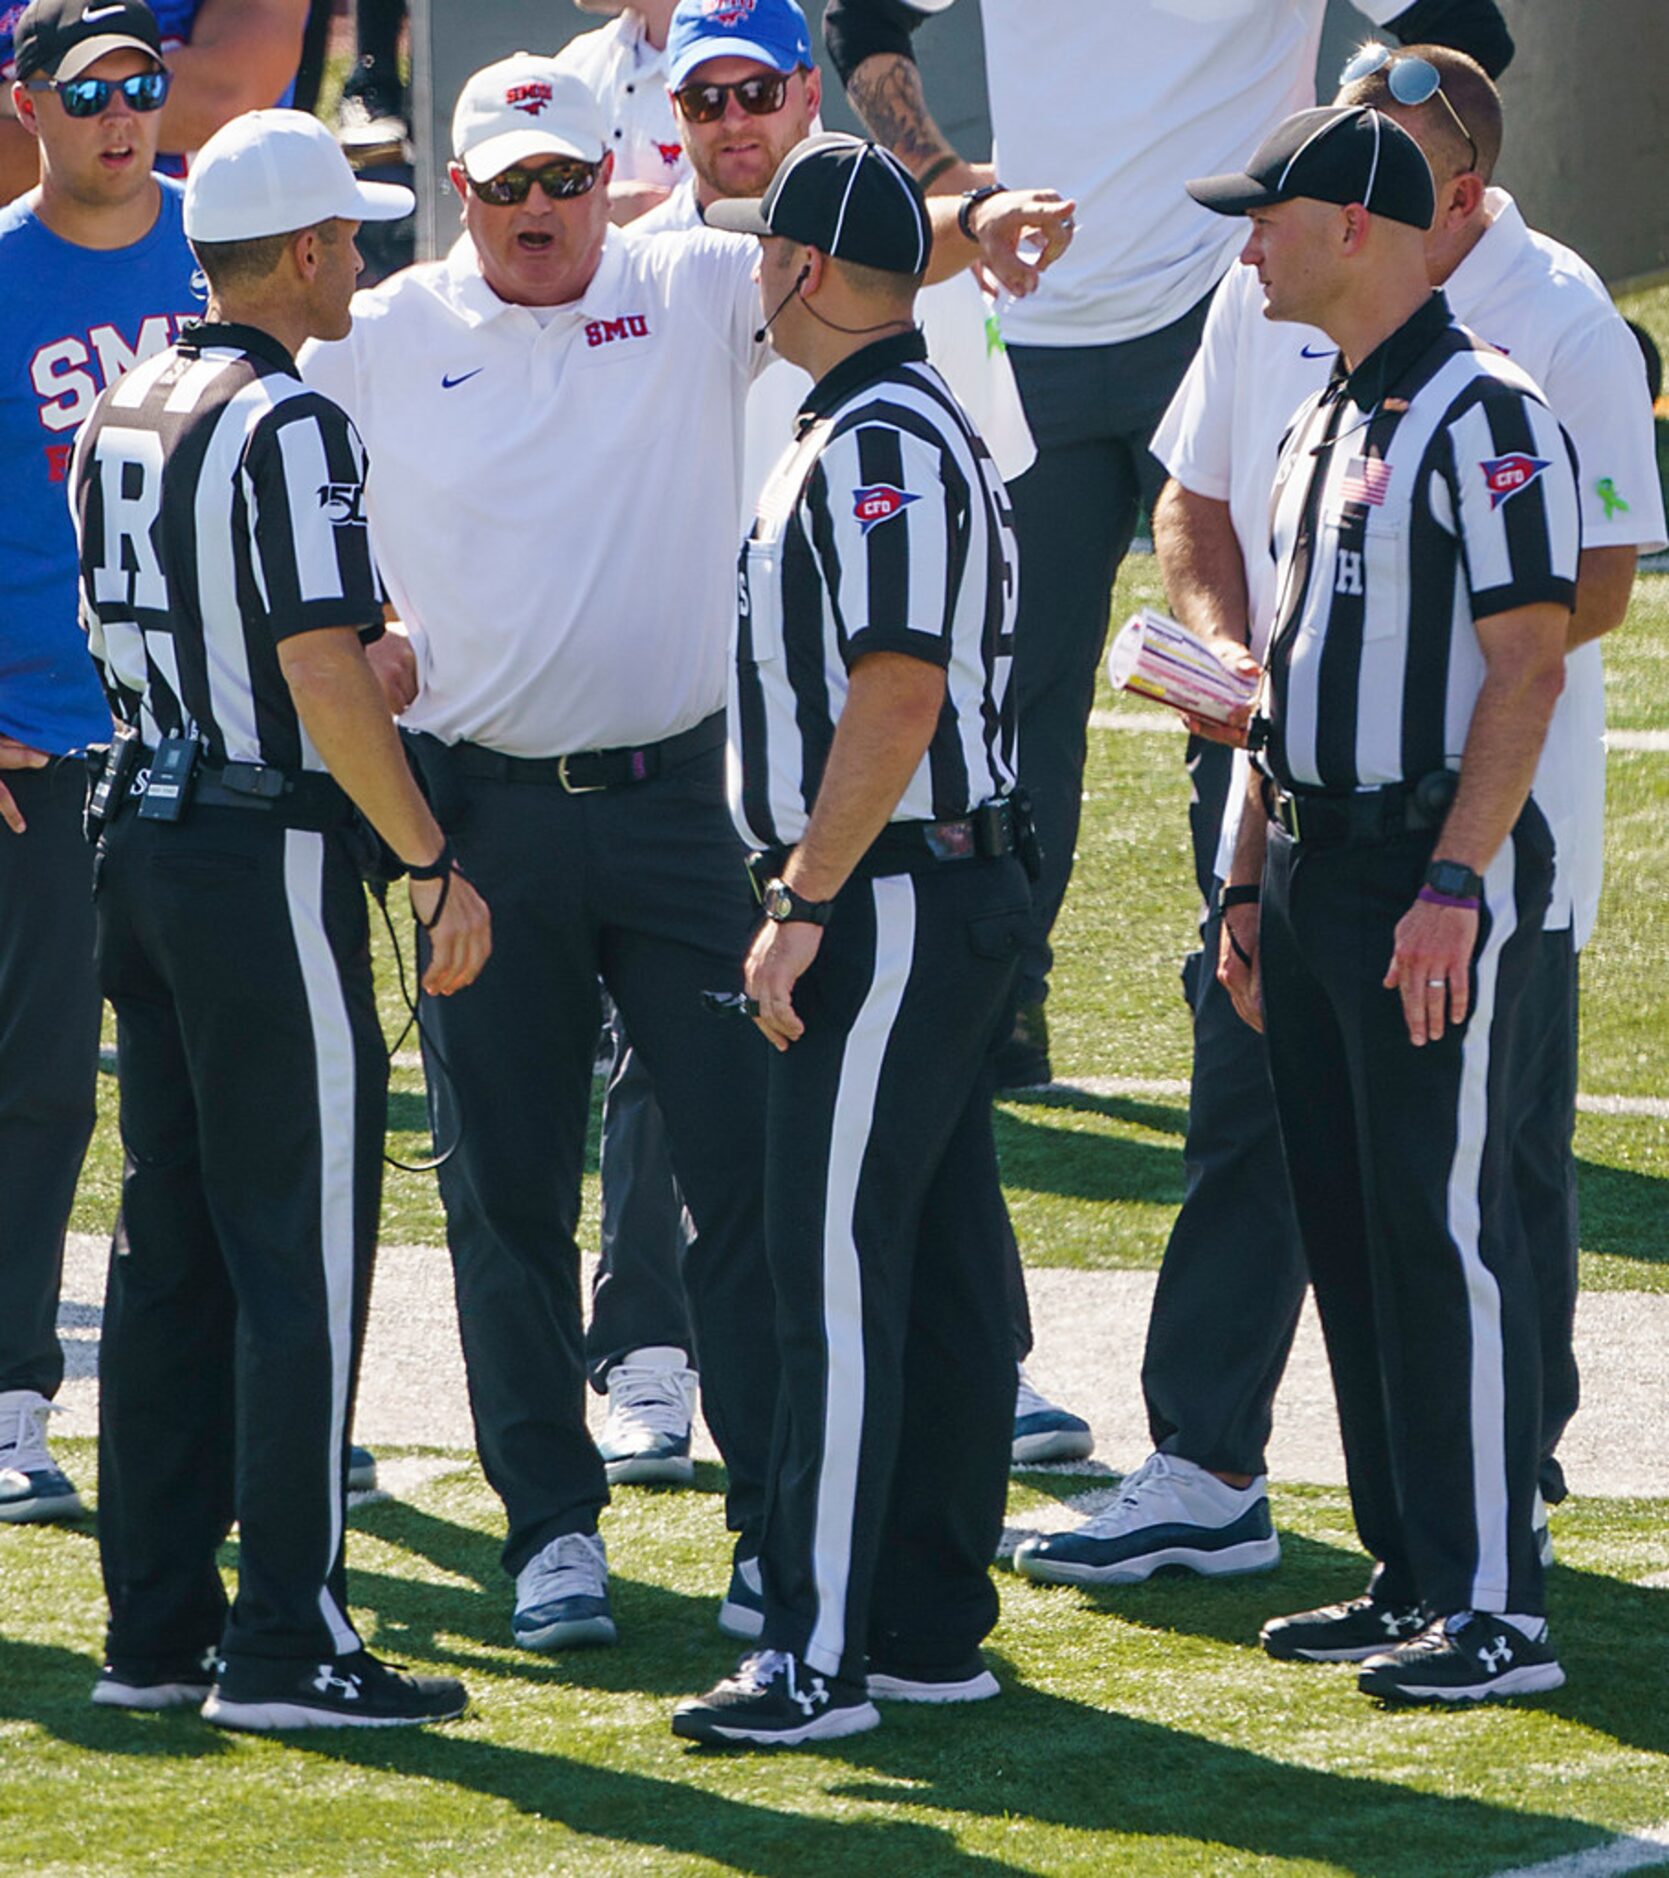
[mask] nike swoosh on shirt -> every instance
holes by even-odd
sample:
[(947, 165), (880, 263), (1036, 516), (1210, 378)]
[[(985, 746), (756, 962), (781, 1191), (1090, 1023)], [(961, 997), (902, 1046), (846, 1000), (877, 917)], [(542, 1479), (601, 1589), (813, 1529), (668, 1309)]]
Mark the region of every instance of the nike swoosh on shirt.
[(457, 376), (442, 375), (442, 389), (450, 389), (457, 386), (479, 374), (485, 368), (475, 368), (475, 369)]
[(1306, 359), (1318, 359), (1332, 357), (1335, 348), (1327, 347), (1315, 349), (1306, 344), (1301, 348), (1301, 356)]

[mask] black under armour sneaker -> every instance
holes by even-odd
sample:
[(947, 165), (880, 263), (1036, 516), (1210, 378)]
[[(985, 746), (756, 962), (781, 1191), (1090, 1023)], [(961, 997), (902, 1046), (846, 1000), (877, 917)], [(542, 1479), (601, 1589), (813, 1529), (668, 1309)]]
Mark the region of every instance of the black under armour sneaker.
[(104, 1664), (89, 1697), (95, 1705), (143, 1711), (201, 1707), (210, 1692), (218, 1666), (216, 1647), (210, 1646), (201, 1651), (146, 1658), (114, 1658)]
[(1262, 1628), (1259, 1639), (1266, 1653), (1277, 1659), (1322, 1662), (1361, 1661), (1380, 1654), (1403, 1641), (1419, 1635), (1434, 1621), (1431, 1614), (1418, 1605), (1391, 1604), (1369, 1594), (1350, 1601), (1270, 1619)]
[(1421, 1636), (1367, 1659), (1357, 1680), (1362, 1692), (1390, 1703), (1458, 1703), (1550, 1691), (1563, 1686), (1566, 1677), (1545, 1634), (1538, 1641), (1495, 1615), (1467, 1611), (1432, 1624)]
[(468, 1698), (463, 1684), (454, 1678), (415, 1676), (396, 1671), (362, 1650), (317, 1663), (247, 1657), (222, 1659), (215, 1684), (201, 1710), (205, 1719), (227, 1729), (258, 1732), (325, 1727), (384, 1727), (415, 1725), (454, 1718), (466, 1710)]
[(673, 1713), (672, 1728), (676, 1735), (710, 1745), (789, 1746), (838, 1738), (874, 1729), (881, 1717), (861, 1685), (814, 1671), (789, 1652), (762, 1650), (743, 1656), (735, 1672), (700, 1697), (681, 1702)]

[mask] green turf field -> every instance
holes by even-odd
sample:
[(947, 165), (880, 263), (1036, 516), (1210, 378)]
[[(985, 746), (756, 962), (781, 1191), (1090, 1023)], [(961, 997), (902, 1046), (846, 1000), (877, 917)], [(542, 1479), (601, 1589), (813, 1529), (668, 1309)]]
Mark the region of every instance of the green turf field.
[[(1001, 1702), (962, 1712), (889, 1712), (882, 1730), (825, 1754), (736, 1759), (687, 1751), (668, 1734), (670, 1704), (721, 1674), (735, 1654), (711, 1624), (726, 1564), (715, 1469), (701, 1468), (696, 1494), (620, 1490), (606, 1521), (622, 1646), (552, 1661), (510, 1647), (497, 1508), (472, 1464), (354, 1516), (354, 1615), (382, 1654), (466, 1676), (477, 1704), (468, 1719), (432, 1733), (302, 1737), (291, 1746), (220, 1736), (192, 1716), (131, 1717), (89, 1707), (103, 1608), (91, 1527), (0, 1529), (0, 1871), (130, 1873), (654, 1874), (739, 1873), (775, 1878), (948, 1873), (1471, 1877), (1577, 1854), (1669, 1820), (1669, 1504), (1584, 1499), (1559, 1511), (1552, 1599), (1569, 1687), (1534, 1704), (1462, 1715), (1377, 1712), (1355, 1693), (1349, 1671), (1273, 1665), (1252, 1641), (1264, 1615), (1355, 1592), (1363, 1574), (1342, 1493), (1288, 1484), (1272, 1495), (1285, 1555), (1277, 1580), (1163, 1581), (1114, 1594), (1039, 1589), (999, 1572), (1004, 1612), (990, 1652), (1006, 1688)], [(1190, 1037), (1175, 975), (1192, 921), (1180, 738), (1143, 729), (1093, 731), (1079, 875), (1061, 927), (1052, 1016), (1056, 1076), (1173, 1083), (1187, 1075)], [(998, 1124), (1011, 1207), (1030, 1264), (1154, 1267), (1181, 1195), (1183, 1095), (1148, 1091), (1004, 1101)], [(1669, 1094), (1669, 748), (1613, 752), (1606, 908), (1584, 963), (1584, 1093), (1637, 1098)], [(1585, 1283), (1624, 1292), (1669, 1289), (1669, 1120), (1595, 1112), (1579, 1121)], [(1647, 575), (1607, 652), (1611, 722), (1618, 731), (1669, 733), (1669, 575)], [(108, 1231), (120, 1176), (110, 1076), (73, 1226)], [(393, 1174), (387, 1190), (385, 1243), (438, 1243), (443, 1233), (432, 1176)], [(426, 1153), (420, 1075), (397, 1069), (389, 1114), (398, 1153)], [(1010, 1496), (1014, 1523), (1094, 1481), (1028, 1474)], [(1120, 584), (1114, 618), (1158, 594), (1154, 562), (1134, 559)], [(1669, 1872), (1669, 1835), (1658, 1863), (1649, 1852), (1592, 1869)], [(91, 1443), (62, 1445), (81, 1484), (96, 1487)], [(1641, 301), (1669, 351), (1669, 292)], [(385, 939), (378, 939), (390, 1037), (399, 1025)], [(595, 1243), (594, 1154), (583, 1237)]]

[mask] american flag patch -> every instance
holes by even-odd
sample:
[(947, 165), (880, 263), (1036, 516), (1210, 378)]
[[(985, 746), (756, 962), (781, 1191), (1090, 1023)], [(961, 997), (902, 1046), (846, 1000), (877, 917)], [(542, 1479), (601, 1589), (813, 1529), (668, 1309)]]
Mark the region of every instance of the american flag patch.
[(1344, 501), (1377, 506), (1384, 504), (1391, 474), (1391, 467), (1381, 459), (1365, 458), (1353, 461), (1346, 470), (1341, 482), (1341, 496)]

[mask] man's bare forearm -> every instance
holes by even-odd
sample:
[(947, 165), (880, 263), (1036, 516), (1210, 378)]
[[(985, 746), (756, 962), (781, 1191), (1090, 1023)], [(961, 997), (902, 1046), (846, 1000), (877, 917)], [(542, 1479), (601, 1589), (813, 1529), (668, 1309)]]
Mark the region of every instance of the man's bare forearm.
[(1580, 555), (1576, 601), (1566, 638), (1567, 651), (1597, 639), (1621, 625), (1626, 615), (1638, 566), (1638, 550), (1632, 546), (1609, 546), (1585, 549)]
[(1245, 646), (1249, 638), (1249, 604), (1243, 557), (1231, 518), (1229, 504), (1191, 492), (1172, 479), (1165, 484), (1154, 510), (1154, 543), (1170, 605), (1177, 620), (1205, 636)]
[(1254, 885), (1261, 882), (1267, 848), (1268, 820), (1262, 797), (1262, 773), (1253, 765), (1248, 768), (1246, 798), (1239, 821), (1235, 848), (1226, 885)]
[(847, 89), (850, 102), (877, 139), (917, 175), (947, 157), (953, 158), (956, 171), (967, 167), (937, 125), (927, 109), (919, 71), (913, 60), (895, 53), (879, 53), (863, 60), (852, 72)]
[(279, 643), (279, 663), (304, 728), (335, 779), (398, 856), (408, 862), (426, 866), (440, 854), (444, 838), (410, 772), (381, 689), (352, 628), (329, 628), (288, 637)]
[(945, 692), (945, 675), (939, 668), (903, 654), (875, 652), (859, 660), (851, 672), (848, 697), (838, 722), (808, 828), (785, 868), (784, 880), (807, 899), (833, 899), (887, 822), (926, 753), (938, 721)]

